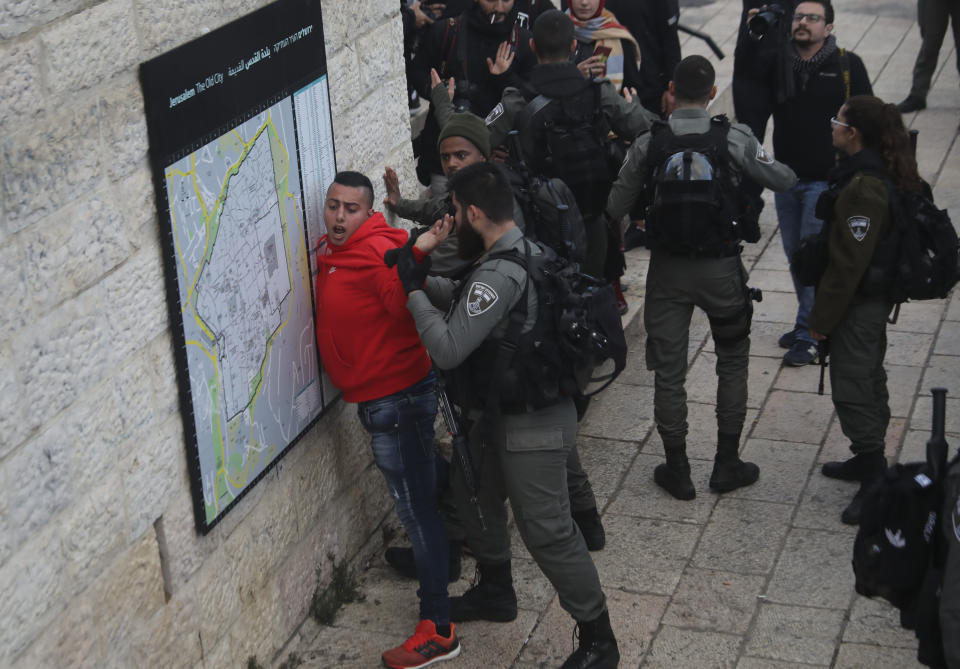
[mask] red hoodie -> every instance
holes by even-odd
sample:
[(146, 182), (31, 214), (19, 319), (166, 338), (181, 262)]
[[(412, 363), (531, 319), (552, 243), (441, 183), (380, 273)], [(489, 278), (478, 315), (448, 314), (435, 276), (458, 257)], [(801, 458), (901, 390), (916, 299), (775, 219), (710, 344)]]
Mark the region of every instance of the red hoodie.
[(390, 227), (381, 213), (375, 213), (340, 247), (329, 244), (325, 235), (320, 241), (317, 254), (318, 270), (315, 286), (317, 317), (317, 340), (322, 362), (334, 385), (341, 390), (347, 402), (360, 402), (380, 398), (402, 390), (424, 378), (431, 368), (431, 361), (420, 339), (413, 319), (406, 307), (407, 298), (395, 269), (386, 267), (383, 257), (385, 251), (402, 245), (409, 238), (406, 231)]

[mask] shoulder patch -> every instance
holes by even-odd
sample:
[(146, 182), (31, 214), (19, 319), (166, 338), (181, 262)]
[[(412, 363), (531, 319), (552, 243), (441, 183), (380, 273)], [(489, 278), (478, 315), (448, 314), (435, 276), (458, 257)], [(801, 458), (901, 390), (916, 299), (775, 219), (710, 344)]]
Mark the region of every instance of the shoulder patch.
[(488, 114), (485, 119), (485, 124), (488, 126), (495, 122), (499, 117), (503, 115), (504, 111), (504, 106), (502, 102), (498, 102), (498, 103)]
[(870, 226), (870, 218), (863, 216), (854, 216), (847, 219), (847, 225), (852, 235), (857, 242), (862, 242), (866, 236)]
[(774, 163), (774, 158), (767, 153), (764, 148), (763, 145), (758, 143), (758, 147), (756, 155), (756, 160), (761, 163), (769, 165)]
[(479, 281), (475, 281), (470, 287), (465, 305), (469, 317), (475, 317), (484, 313), (492, 307), (497, 301), (499, 297), (495, 290), (489, 285)]

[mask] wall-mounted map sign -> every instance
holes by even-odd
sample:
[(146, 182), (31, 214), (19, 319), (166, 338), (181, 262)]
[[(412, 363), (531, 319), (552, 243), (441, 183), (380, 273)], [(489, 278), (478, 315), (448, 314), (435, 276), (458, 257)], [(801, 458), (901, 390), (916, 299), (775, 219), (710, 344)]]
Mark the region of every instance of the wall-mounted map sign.
[(175, 345), (189, 466), (198, 530), (205, 533), (292, 446), (337, 394), (319, 365), (315, 337), (311, 250), (324, 232), (322, 213), (325, 191), (336, 174), (320, 0), (281, 0), (140, 66), (164, 253), (168, 299)]

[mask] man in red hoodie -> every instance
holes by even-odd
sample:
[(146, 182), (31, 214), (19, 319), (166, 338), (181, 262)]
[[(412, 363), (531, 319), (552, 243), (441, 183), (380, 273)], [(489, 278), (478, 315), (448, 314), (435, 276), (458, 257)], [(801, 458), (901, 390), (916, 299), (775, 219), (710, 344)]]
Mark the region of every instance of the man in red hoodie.
[(317, 251), (316, 304), (316, 330), (321, 359), (333, 384), (341, 390), (345, 401), (358, 403), (359, 420), (370, 434), (374, 459), (383, 474), (400, 519), (410, 537), (419, 573), (420, 621), (414, 634), (403, 644), (382, 654), (385, 666), (395, 669), (419, 667), (458, 655), (461, 649), (451, 621), (447, 590), (449, 557), (447, 539), (437, 507), (437, 483), (434, 448), (434, 424), (437, 406), (431, 362), (406, 305), (407, 297), (396, 272), (384, 265), (383, 253), (408, 241), (407, 231), (390, 227), (381, 213), (373, 211), (373, 187), (368, 178), (358, 172), (339, 172), (327, 193), (323, 214), (327, 233), (319, 242)]

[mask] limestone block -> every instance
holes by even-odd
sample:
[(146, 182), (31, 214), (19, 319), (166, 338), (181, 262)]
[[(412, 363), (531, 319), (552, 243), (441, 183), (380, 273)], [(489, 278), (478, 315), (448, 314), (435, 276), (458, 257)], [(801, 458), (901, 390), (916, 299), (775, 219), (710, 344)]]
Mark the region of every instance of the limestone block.
[(124, 359), (130, 353), (143, 347), (144, 343), (168, 328), (168, 314), (159, 247), (147, 247), (132, 256), (116, 271), (102, 282), (99, 287), (102, 291), (102, 307), (111, 338), (112, 358), (117, 361)]
[(199, 623), (198, 628), (203, 648), (210, 649), (225, 632), (228, 626), (243, 609), (241, 590), (245, 585), (236, 567), (244, 552), (250, 550), (252, 541), (246, 528), (241, 525), (204, 563), (191, 579), (190, 591), (194, 593)]
[(7, 39), (25, 32), (33, 28), (75, 11), (85, 5), (90, 4), (90, 0), (9, 0), (0, 5), (0, 39)]
[[(397, 19), (382, 24), (356, 40), (356, 50), (359, 61), (361, 77), (359, 83), (362, 90), (370, 91), (382, 87), (398, 73), (404, 71), (402, 40), (402, 25), (398, 14)], [(390, 48), (394, 44), (399, 48)]]
[[(356, 49), (352, 47), (346, 47), (328, 57), (327, 66), (329, 92), (333, 119), (335, 124), (339, 121), (344, 123), (351, 122), (351, 110), (360, 98), (362, 92), (357, 83), (360, 78), (360, 64)], [(340, 147), (338, 142), (338, 151)]]
[(179, 479), (181, 471), (186, 469), (183, 451), (183, 439), (182, 424), (178, 417), (172, 417), (150, 434), (127, 442), (122, 449), (127, 453), (120, 465), (123, 493), (129, 516), (125, 530), (127, 539), (131, 541), (142, 535), (162, 515)]
[(66, 567), (58, 528), (48, 525), (37, 534), (0, 568), (0, 600), (4, 605), (4, 622), (0, 629), (0, 665), (10, 665), (15, 656), (21, 653), (46, 625), (52, 612), (60, 608), (68, 596), (64, 586), (66, 578)]
[(12, 453), (6, 463), (10, 521), (14, 536), (14, 547), (19, 546), (71, 502), (72, 480), (75, 465), (67, 426), (64, 421), (60, 420)]
[(0, 340), (7, 340), (17, 331), (23, 328), (30, 321), (34, 308), (31, 298), (34, 288), (27, 283), (20, 235), (9, 235), (0, 242)]
[[(298, 501), (301, 535), (305, 535), (321, 513), (324, 505), (335, 495), (338, 481), (333, 465), (336, 456), (335, 449), (339, 448), (326, 440), (317, 438), (311, 434), (306, 436), (297, 447), (299, 464), (294, 467), (294, 493)], [(312, 432), (324, 429), (329, 420), (324, 418)]]
[(0, 345), (0, 457), (4, 456), (27, 437), (31, 429), (23, 417), (25, 406), (25, 402), (21, 383), (18, 377), (18, 368), (15, 362), (12, 349), (8, 344)]
[(104, 158), (107, 174), (111, 180), (117, 180), (146, 165), (148, 142), (144, 107), (141, 90), (137, 81), (130, 75), (125, 75), (114, 80), (105, 90), (99, 101), (105, 152)]
[(19, 658), (14, 667), (18, 669), (30, 669), (36, 667), (68, 667), (80, 669), (92, 669), (101, 667), (102, 661), (96, 622), (97, 614), (89, 598), (82, 596), (73, 600), (62, 613), (53, 618), (50, 624)]
[(224, 17), (225, 21), (230, 21), (250, 13), (266, 5), (271, 3), (271, 0), (223, 0), (222, 4), (225, 15)]
[(130, 253), (126, 227), (118, 223), (122, 220), (121, 210), (110, 191), (102, 188), (89, 197), (59, 211), (48, 219), (23, 231), (21, 235), (24, 252), (24, 266), (27, 285), (35, 287), (34, 308), (40, 313), (44, 313), (92, 285), (122, 262)]
[(158, 545), (154, 533), (149, 532), (116, 559), (91, 588), (89, 592), (98, 613), (101, 642), (104, 649), (109, 649), (110, 654), (121, 656), (126, 652), (135, 631), (145, 626), (165, 602)]
[(63, 107), (60, 111), (35, 120), (31, 124), (5, 136), (0, 147), (0, 186), (9, 233), (22, 229), (37, 219), (58, 209), (65, 204), (89, 192), (101, 176), (98, 110), (95, 102), (83, 103), (79, 101)]
[(147, 623), (133, 631), (134, 637), (129, 645), (130, 650), (123, 662), (124, 667), (190, 667), (201, 660), (203, 650), (197, 630), (199, 626), (195, 602), (190, 595), (175, 596), (155, 613)]
[(183, 588), (209, 557), (213, 555), (221, 543), (221, 535), (217, 528), (206, 535), (197, 534), (192, 497), (189, 489), (183, 487), (173, 497), (163, 513), (163, 526), (167, 549), (170, 578), (170, 586), (175, 596), (179, 596)]
[(47, 68), (47, 83), (53, 93), (61, 93), (89, 88), (134, 65), (139, 58), (140, 48), (136, 37), (132, 7), (129, 0), (108, 0), (71, 17), (69, 21), (58, 22), (42, 33), (41, 38), (45, 49)]
[(215, 0), (166, 0), (162, 2), (155, 2), (151, 0), (133, 0), (136, 8), (139, 29), (144, 41), (144, 45), (149, 55), (157, 55), (196, 38), (205, 32), (219, 27), (222, 23), (220, 12), (220, 3)]
[(101, 311), (106, 307), (95, 298), (94, 291), (88, 291), (78, 298), (64, 304), (49, 316), (41, 319), (20, 339), (13, 341), (13, 351), (21, 384), (19, 392), (23, 395), (23, 419), (28, 430), (32, 431), (75, 400), (81, 390), (94, 385), (101, 376), (112, 355), (113, 338)]
[(148, 343), (145, 353), (149, 357), (151, 374), (154, 380), (155, 388), (154, 409), (160, 414), (179, 413), (179, 394), (172, 352), (172, 340), (169, 330), (165, 330)]
[(210, 651), (203, 656), (207, 667), (236, 667), (247, 666), (248, 657), (256, 657), (260, 663), (268, 664), (273, 655), (284, 643), (293, 629), (284, 630), (280, 627), (281, 613), (280, 598), (275, 588), (269, 586), (258, 589), (253, 599), (231, 626), (227, 633), (215, 643)]
[(325, 2), (321, 4), (324, 36), (328, 65), (328, 71), (330, 70), (331, 56), (338, 51), (351, 43), (355, 35), (355, 29), (358, 23), (357, 18), (357, 5), (353, 3), (331, 2)]
[(69, 592), (76, 593), (82, 590), (100, 574), (115, 554), (126, 545), (126, 517), (120, 479), (115, 475), (106, 479), (104, 483), (83, 498), (77, 495), (78, 502), (72, 505), (68, 511), (60, 516), (61, 533), (64, 553), (68, 562)]
[[(40, 66), (41, 62), (40, 44), (37, 39), (6, 45), (0, 49), (0, 99), (4, 99), (4, 105), (0, 109), (0, 128), (14, 130), (22, 123), (29, 123), (37, 115), (41, 114), (45, 111), (46, 105), (42, 90)], [(0, 27), (4, 24), (0, 18)], [(0, 9), (0, 17), (4, 11)]]
[(135, 250), (159, 243), (157, 206), (151, 171), (145, 162), (131, 174), (117, 183), (111, 185), (115, 193), (116, 201), (124, 203), (123, 225), (126, 228), (129, 242)]
[(281, 614), (284, 627), (292, 628), (309, 615), (309, 609), (317, 579), (316, 571), (322, 550), (325, 534), (324, 528), (314, 525), (303, 539), (296, 545), (290, 554), (278, 567), (276, 580), (281, 602)]

